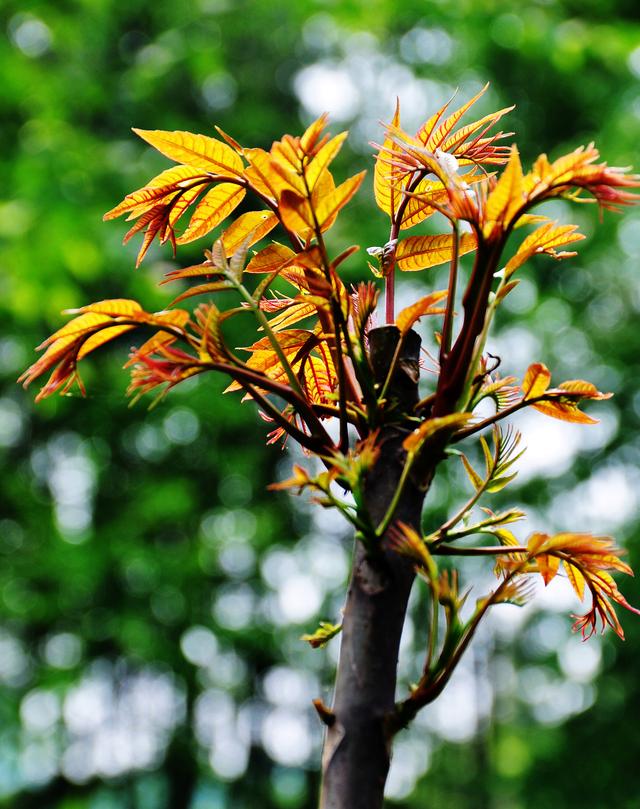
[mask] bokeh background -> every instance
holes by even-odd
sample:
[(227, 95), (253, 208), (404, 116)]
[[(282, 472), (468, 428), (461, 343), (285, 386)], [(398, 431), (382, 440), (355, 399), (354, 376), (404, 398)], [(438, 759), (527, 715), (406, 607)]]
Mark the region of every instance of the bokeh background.
[[(523, 5), (492, 0), (307, 0), (199, 0), (185, 4), (176, 0), (4, 0), (0, 9), (0, 375), (0, 806), (18, 809), (313, 809), (322, 732), (309, 700), (329, 697), (338, 642), (316, 652), (298, 639), (320, 619), (338, 621), (350, 556), (349, 534), (334, 515), (264, 488), (288, 470), (292, 454), (264, 445), (265, 427), (251, 407), (221, 394), (225, 380), (207, 377), (182, 385), (154, 410), (125, 403), (127, 341), (98, 356), (83, 371), (89, 398), (56, 397), (37, 405), (14, 381), (33, 356), (33, 347), (63, 322), (59, 311), (106, 297), (138, 297), (147, 309), (163, 309), (172, 295), (155, 284), (175, 264), (168, 250), (154, 248), (141, 270), (133, 271), (135, 244), (122, 248), (123, 223), (100, 221), (104, 211), (167, 164), (130, 133), (130, 126), (211, 132), (214, 122), (246, 144), (266, 147), (284, 131), (296, 133), (322, 110), (330, 111), (334, 130), (352, 129), (336, 175), (372, 167), (371, 146), (400, 95), (406, 127), (415, 127), (458, 86), (463, 101), (491, 80), (479, 113), (516, 103), (509, 120), (527, 163), (543, 150), (554, 156), (594, 139), (612, 165), (640, 164), (640, 17), (635, 0), (533, 0)], [(570, 613), (579, 608), (561, 580), (526, 608), (496, 611), (445, 695), (398, 742), (388, 789), (389, 805), (404, 809), (597, 809), (639, 806), (640, 621), (625, 614), (626, 644), (608, 635), (583, 644), (570, 632)], [(562, 425), (536, 413), (519, 421), (528, 449), (517, 480), (494, 504), (527, 506), (531, 518), (518, 534), (537, 528), (610, 531), (628, 548), (631, 565), (640, 565), (638, 508), (640, 475), (639, 290), (640, 214), (630, 210), (623, 218), (557, 202), (547, 213), (581, 225), (588, 237), (570, 263), (534, 262), (522, 271), (522, 286), (508, 299), (492, 345), (506, 372), (522, 375), (529, 361), (545, 361), (558, 380), (583, 376), (617, 396), (597, 405), (599, 427)], [(334, 247), (386, 242), (386, 219), (371, 204), (371, 171), (365, 188), (331, 233)], [(436, 479), (428, 519), (434, 521), (464, 495), (465, 479), (452, 464)], [(402, 684), (411, 679), (423, 640), (423, 606), (418, 595), (403, 643)], [(413, 275), (403, 288), (406, 297), (435, 278)], [(205, 243), (183, 248), (179, 261), (197, 260)], [(640, 588), (630, 580), (622, 585), (631, 603), (640, 604)], [(353, 259), (354, 277), (367, 268)]]

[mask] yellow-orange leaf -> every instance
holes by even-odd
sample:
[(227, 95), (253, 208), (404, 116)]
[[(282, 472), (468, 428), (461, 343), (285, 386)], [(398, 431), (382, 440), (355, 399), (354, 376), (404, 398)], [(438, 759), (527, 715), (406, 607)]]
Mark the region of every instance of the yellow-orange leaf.
[(312, 191), (318, 179), (322, 173), (328, 166), (339, 152), (349, 132), (344, 131), (327, 142), (319, 151), (306, 169), (306, 179), (310, 191)]
[[(383, 142), (382, 148), (377, 156), (374, 171), (374, 193), (376, 202), (379, 208), (394, 220), (402, 195), (400, 186), (403, 173), (399, 168), (389, 165), (388, 161), (391, 153), (401, 150), (388, 135)], [(398, 99), (391, 125), (395, 128), (400, 127), (400, 107)]]
[(563, 391), (571, 395), (581, 398), (600, 400), (605, 400), (611, 398), (614, 394), (600, 392), (593, 383), (582, 380), (569, 380), (562, 383), (558, 386), (559, 391)]
[(526, 237), (515, 254), (508, 262), (506, 266), (506, 278), (511, 275), (532, 256), (539, 253), (546, 253), (557, 259), (565, 258), (576, 254), (572, 252), (566, 252), (556, 253), (555, 248), (561, 246), (584, 239), (584, 235), (577, 232), (577, 225), (563, 225), (559, 226), (555, 223), (549, 222), (538, 228)]
[(517, 147), (513, 145), (508, 164), (487, 199), (485, 207), (485, 217), (484, 234), (486, 238), (490, 236), (496, 224), (502, 224), (506, 227), (525, 202), (524, 185), (524, 177)]
[(279, 210), (285, 227), (298, 234), (306, 241), (313, 229), (314, 224), (312, 211), (309, 202), (305, 197), (290, 189), (284, 189), (280, 195)]
[(545, 365), (541, 363), (536, 363), (529, 366), (522, 384), (522, 388), (525, 400), (541, 396), (547, 389), (550, 383), (551, 375), (549, 371)]
[[(426, 219), (435, 213), (436, 209), (430, 203), (441, 206), (446, 204), (449, 199), (448, 192), (441, 181), (424, 178), (418, 184), (409, 198), (405, 208), (400, 226), (402, 230), (410, 228)], [(473, 185), (485, 179), (485, 175), (481, 174), (474, 175), (467, 173), (460, 178), (468, 185)]]
[[(439, 265), (451, 260), (453, 249), (453, 234), (448, 234), (410, 237), (399, 242), (396, 249), (396, 260), (398, 268), (405, 271), (415, 271)], [(463, 255), (476, 249), (477, 243), (473, 233), (462, 233), (459, 240), (459, 255)]]
[(435, 434), (444, 430), (453, 432), (457, 428), (463, 426), (467, 421), (473, 417), (473, 413), (456, 413), (445, 416), (427, 419), (403, 441), (403, 448), (408, 452), (416, 452), (426, 440), (434, 436)]
[(333, 223), (338, 213), (352, 198), (358, 190), (367, 171), (363, 171), (358, 174), (351, 177), (338, 186), (333, 192), (321, 199), (317, 209), (317, 219), (322, 231), (326, 231)]
[(188, 243), (207, 234), (230, 214), (242, 200), (246, 193), (245, 189), (233, 183), (220, 183), (212, 188), (198, 203), (195, 208), (188, 227), (185, 231), (176, 241), (180, 244)]
[[(496, 123), (502, 117), (515, 108), (511, 106), (489, 114), (474, 122), (461, 128), (443, 142), (440, 148), (445, 152), (454, 154), (463, 147), (466, 140), (481, 129), (486, 128)], [(478, 96), (470, 102), (473, 103), (478, 97)], [(461, 160), (463, 164), (467, 161)]]
[(489, 87), (488, 82), (476, 95), (457, 110), (444, 119), (442, 123), (438, 125), (439, 121), (449, 105), (452, 99), (433, 115), (421, 128), (417, 136), (431, 152), (438, 148), (442, 148), (445, 140), (449, 135), (457, 123), (466, 112), (486, 91)]
[(320, 139), (320, 135), (326, 126), (328, 121), (328, 113), (323, 113), (314, 121), (310, 124), (300, 138), (300, 147), (305, 154), (311, 154), (321, 147), (323, 141), (327, 138)]
[(295, 254), (291, 248), (276, 242), (274, 242), (256, 253), (247, 265), (245, 271), (249, 273), (270, 273), (275, 271), (293, 258)]
[(257, 148), (249, 148), (244, 150), (244, 154), (249, 162), (249, 166), (244, 173), (245, 178), (257, 192), (276, 200), (279, 195), (279, 190), (282, 186), (282, 181), (279, 175), (273, 169), (271, 156), (265, 150)]
[(539, 571), (546, 585), (548, 585), (558, 572), (560, 560), (557, 556), (546, 554), (541, 554), (536, 556), (536, 563), (537, 561)]
[(163, 198), (176, 193), (182, 188), (186, 187), (200, 179), (203, 183), (211, 179), (200, 169), (188, 166), (177, 166), (166, 170), (151, 180), (143, 187), (127, 195), (122, 202), (103, 215), (103, 220), (109, 220), (115, 218), (126, 212), (131, 212), (130, 219), (136, 217)]
[(135, 317), (142, 313), (143, 309), (137, 301), (129, 299), (108, 299), (84, 306), (77, 309), (73, 309), (65, 310), (65, 314), (85, 313), (92, 312), (111, 316), (112, 317)]
[(532, 406), (540, 412), (548, 416), (564, 421), (572, 423), (587, 424), (595, 424), (599, 421), (591, 417), (579, 410), (577, 404), (557, 401), (548, 401), (536, 403)]
[(563, 565), (569, 580), (580, 601), (584, 598), (585, 586), (585, 579), (579, 569), (564, 559)]
[(135, 325), (119, 325), (109, 328), (103, 329), (93, 334), (84, 341), (78, 352), (77, 357), (78, 362), (96, 349), (119, 336), (135, 328)]
[(221, 141), (204, 135), (181, 131), (144, 130), (133, 128), (134, 132), (168, 158), (178, 163), (199, 168), (218, 175), (241, 175), (243, 171), (243, 164), (239, 155), (229, 146)]
[(247, 247), (255, 244), (272, 230), (279, 223), (276, 215), (269, 211), (252, 211), (242, 215), (222, 233), (221, 238), (227, 256), (233, 255), (249, 238)]
[(422, 298), (415, 303), (404, 309), (399, 313), (396, 319), (396, 324), (402, 335), (405, 335), (422, 316), (436, 314), (442, 314), (445, 310), (440, 307), (434, 307), (435, 304), (447, 297), (447, 290), (442, 290), (430, 294)]
[(316, 313), (317, 309), (315, 303), (304, 302), (304, 299), (293, 304), (270, 320), (270, 326), (273, 331), (277, 332), (289, 328), (304, 319)]

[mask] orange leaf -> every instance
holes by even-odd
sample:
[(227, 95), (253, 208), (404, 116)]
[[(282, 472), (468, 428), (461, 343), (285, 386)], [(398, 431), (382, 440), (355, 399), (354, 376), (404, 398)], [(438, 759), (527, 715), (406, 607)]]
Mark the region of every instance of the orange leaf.
[(448, 293), (446, 289), (442, 291), (434, 292), (422, 298), (415, 303), (404, 309), (399, 313), (396, 319), (396, 324), (402, 335), (407, 333), (420, 318), (425, 315), (438, 314), (442, 314), (445, 310), (441, 308), (434, 308), (434, 304), (446, 298)]
[(536, 402), (533, 406), (538, 411), (548, 416), (571, 423), (588, 424), (597, 424), (598, 420), (591, 417), (579, 410), (576, 404), (557, 401)]
[(290, 189), (284, 189), (280, 195), (279, 208), (283, 223), (285, 227), (298, 234), (305, 242), (310, 236), (314, 226), (313, 214), (309, 202), (306, 198), (295, 191)]
[(557, 556), (546, 554), (541, 554), (535, 557), (537, 562), (539, 571), (546, 585), (548, 585), (558, 572), (560, 560)]
[(192, 215), (189, 225), (183, 234), (176, 240), (178, 244), (186, 244), (207, 234), (230, 214), (242, 200), (246, 193), (245, 189), (233, 183), (220, 183), (212, 188), (200, 201), (196, 206)]
[(208, 182), (211, 178), (200, 169), (188, 166), (178, 166), (166, 170), (152, 179), (143, 187), (127, 195), (122, 202), (103, 215), (103, 219), (107, 220), (115, 218), (128, 211), (132, 212), (130, 218), (134, 218), (139, 215), (151, 205), (155, 204), (163, 198), (173, 194), (199, 180), (203, 183)]
[(253, 273), (270, 273), (275, 271), (296, 256), (290, 247), (274, 242), (256, 253), (250, 261), (244, 272)]
[(204, 135), (181, 131), (144, 130), (133, 128), (135, 133), (167, 157), (175, 162), (201, 169), (219, 175), (242, 175), (244, 166), (240, 157), (231, 147), (221, 141)]
[(522, 388), (525, 400), (541, 396), (547, 389), (550, 383), (551, 375), (545, 365), (541, 363), (536, 363), (529, 366), (522, 384)]
[(363, 171), (358, 174), (351, 177), (338, 186), (333, 192), (322, 198), (317, 208), (317, 219), (322, 231), (329, 229), (335, 220), (339, 212), (352, 198), (358, 190), (367, 171)]

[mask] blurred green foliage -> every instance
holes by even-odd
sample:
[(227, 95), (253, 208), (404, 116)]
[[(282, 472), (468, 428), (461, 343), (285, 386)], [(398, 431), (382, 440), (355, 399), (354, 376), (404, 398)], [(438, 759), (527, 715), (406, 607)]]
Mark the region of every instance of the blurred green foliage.
[[(0, 807), (57, 809), (207, 809), (314, 806), (321, 734), (308, 702), (331, 687), (333, 651), (312, 651), (297, 639), (317, 618), (338, 619), (347, 568), (348, 540), (331, 516), (264, 491), (288, 456), (264, 444), (265, 426), (250, 407), (221, 394), (225, 381), (213, 378), (183, 385), (155, 410), (125, 406), (125, 341), (83, 370), (89, 398), (54, 398), (34, 408), (32, 395), (14, 384), (38, 343), (61, 323), (60, 310), (107, 297), (136, 297), (149, 309), (161, 309), (171, 298), (155, 284), (174, 263), (169, 251), (155, 248), (141, 271), (132, 272), (136, 245), (121, 247), (122, 223), (101, 223), (102, 213), (166, 165), (131, 134), (129, 127), (206, 131), (214, 122), (246, 144), (266, 146), (285, 131), (296, 133), (325, 103), (339, 126), (352, 126), (351, 151), (341, 157), (345, 172), (372, 165), (368, 140), (379, 138), (378, 118), (389, 116), (399, 93), (407, 122), (416, 125), (458, 85), (464, 98), (491, 79), (487, 110), (516, 102), (510, 121), (527, 162), (546, 149), (553, 155), (593, 139), (612, 164), (640, 163), (640, 20), (632, 0), (539, 0), (523, 6), (499, 0), (295, 2), (136, 0), (123, 4), (103, 0), (5, 1), (0, 10), (0, 118), (0, 292), (0, 465)], [(639, 741), (632, 719), (640, 710), (637, 682), (640, 627), (624, 615), (628, 642), (596, 641), (590, 653), (569, 638), (566, 602), (557, 611), (532, 610), (517, 624), (496, 624), (480, 641), (452, 701), (435, 707), (398, 746), (390, 800), (402, 808), (507, 809), (637, 806)], [(548, 422), (522, 425), (536, 464), (516, 491), (519, 504), (529, 504), (535, 527), (615, 530), (637, 568), (640, 558), (637, 521), (640, 397), (638, 384), (640, 216), (632, 211), (621, 219), (559, 204), (552, 214), (580, 224), (588, 235), (578, 258), (560, 268), (540, 260), (527, 269), (495, 341), (506, 372), (521, 374), (529, 361), (544, 360), (558, 378), (584, 376), (617, 396), (598, 411), (604, 419), (594, 438), (570, 425), (549, 433)], [(332, 233), (335, 246), (386, 242), (384, 218), (373, 206), (366, 187)], [(435, 484), (433, 518), (444, 512), (464, 481), (452, 468)], [(198, 257), (202, 244), (182, 250), (181, 264)], [(630, 602), (640, 604), (640, 590), (624, 582)]]

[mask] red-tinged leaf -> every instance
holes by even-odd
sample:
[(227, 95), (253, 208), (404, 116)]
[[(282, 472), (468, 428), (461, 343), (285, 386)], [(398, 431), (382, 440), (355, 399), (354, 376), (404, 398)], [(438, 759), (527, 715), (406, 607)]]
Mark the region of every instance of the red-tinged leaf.
[(252, 273), (271, 273), (284, 266), (284, 264), (295, 258), (295, 254), (293, 250), (287, 246), (274, 242), (256, 253), (245, 268), (245, 272)]
[(307, 184), (310, 191), (313, 191), (317, 181), (339, 152), (348, 134), (346, 131), (337, 135), (322, 146), (308, 166), (305, 173)]
[(536, 363), (529, 366), (522, 384), (522, 389), (525, 400), (538, 397), (545, 393), (550, 383), (551, 375), (549, 371), (545, 365), (541, 363)]
[[(148, 227), (155, 232), (167, 221), (165, 215), (167, 206), (164, 204), (155, 205), (143, 213), (125, 235), (123, 239), (123, 244), (127, 244), (134, 235)], [(154, 228), (154, 222), (158, 226)]]
[(571, 584), (579, 599), (583, 601), (585, 589), (585, 579), (579, 569), (566, 560), (564, 560), (563, 565)]
[[(179, 337), (166, 331), (158, 331), (155, 334), (136, 349), (132, 350), (129, 360), (125, 363), (124, 368), (130, 367), (143, 356), (149, 356), (163, 347), (173, 344)], [(189, 312), (182, 310), (175, 310), (165, 314), (180, 316), (171, 320), (175, 325), (184, 326), (189, 319)]]
[(231, 147), (221, 141), (204, 135), (181, 131), (144, 130), (133, 128), (134, 132), (168, 158), (178, 163), (197, 168), (219, 175), (242, 175), (244, 166), (240, 157)]
[[(377, 205), (384, 212), (390, 216), (392, 222), (395, 222), (396, 213), (402, 198), (401, 188), (404, 171), (389, 164), (389, 160), (395, 152), (400, 152), (400, 148), (389, 135), (387, 135), (377, 156), (374, 171), (374, 194)], [(391, 124), (396, 129), (400, 127), (400, 106), (398, 98), (396, 108)]]
[(322, 197), (317, 208), (317, 219), (321, 229), (323, 232), (329, 229), (334, 222), (340, 210), (349, 202), (359, 189), (366, 174), (365, 170), (351, 177), (338, 186), (331, 194)]
[(183, 234), (176, 240), (178, 244), (185, 244), (195, 240), (207, 234), (221, 222), (240, 204), (246, 193), (245, 189), (233, 183), (220, 183), (212, 188), (200, 201), (196, 206), (192, 215), (189, 225)]
[(537, 410), (542, 413), (553, 418), (571, 423), (586, 424), (597, 424), (598, 420), (591, 417), (579, 410), (575, 403), (569, 403), (558, 401), (547, 401), (535, 403), (533, 407)]
[(535, 556), (539, 571), (546, 585), (548, 585), (558, 572), (560, 561), (559, 557), (547, 554), (540, 554)]
[[(424, 178), (419, 183), (411, 194), (406, 205), (402, 219), (401, 230), (408, 229), (423, 221), (435, 213), (437, 209), (432, 205), (443, 206), (449, 202), (449, 193), (441, 181)], [(485, 175), (481, 174), (473, 175), (469, 173), (461, 176), (461, 180), (469, 186), (485, 180)]]
[[(434, 235), (410, 237), (399, 242), (396, 249), (396, 260), (398, 268), (404, 271), (416, 271), (439, 265), (450, 261), (453, 253), (453, 234)], [(475, 250), (477, 245), (475, 236), (471, 233), (462, 233), (459, 240), (459, 252), (460, 256)]]
[(171, 226), (174, 226), (190, 206), (194, 204), (199, 196), (202, 194), (206, 187), (206, 183), (200, 183), (181, 192), (171, 199), (170, 209), (168, 211), (168, 221)]
[[(471, 136), (481, 131), (485, 131), (496, 123), (506, 114), (515, 108), (511, 106), (489, 114), (478, 120), (468, 125), (462, 127), (444, 141), (440, 148), (445, 152), (456, 155), (466, 152), (468, 146), (478, 145), (481, 141), (475, 140), (470, 144), (465, 143)], [(502, 133), (499, 133), (492, 138), (486, 139), (491, 141), (506, 136)]]
[(497, 225), (502, 226), (501, 231), (506, 228), (521, 209), (525, 202), (524, 177), (517, 147), (514, 145), (507, 165), (487, 199), (484, 211), (484, 223), (483, 232), (485, 237), (489, 238)]
[(279, 223), (276, 215), (269, 211), (254, 211), (243, 214), (221, 234), (221, 238), (227, 255), (232, 255), (247, 242), (248, 247), (256, 243), (271, 231)]
[(107, 220), (115, 218), (126, 212), (131, 212), (130, 218), (134, 218), (144, 212), (147, 208), (156, 204), (159, 200), (164, 199), (164, 205), (169, 200), (164, 198), (170, 197), (182, 189), (189, 188), (192, 184), (200, 188), (203, 184), (211, 181), (211, 177), (201, 170), (188, 166), (178, 166), (166, 170), (152, 179), (143, 187), (127, 195), (122, 202), (103, 215), (103, 219)]
[(173, 306), (180, 302), (192, 297), (205, 294), (211, 294), (223, 291), (227, 291), (235, 289), (234, 285), (229, 281), (224, 279), (209, 283), (195, 286), (188, 289), (173, 299), (170, 305)]
[(355, 253), (359, 251), (360, 247), (359, 245), (351, 245), (351, 246), (342, 251), (331, 263), (332, 268), (335, 270), (346, 260)]
[(160, 283), (163, 285), (176, 280), (187, 279), (199, 277), (217, 277), (221, 276), (222, 272), (214, 267), (208, 260), (202, 263), (185, 268), (171, 271), (167, 273), (164, 280)]
[(418, 131), (417, 136), (425, 145), (430, 151), (434, 152), (436, 148), (443, 148), (443, 144), (457, 123), (468, 110), (486, 91), (489, 87), (488, 82), (474, 97), (453, 113), (445, 118), (441, 124), (437, 126), (438, 121), (441, 119), (442, 115), (451, 102), (448, 102)]
[(312, 355), (308, 356), (304, 364), (304, 370), (303, 387), (308, 400), (314, 404), (327, 404), (332, 403), (332, 395), (337, 383), (337, 379), (328, 351), (321, 358)]
[(430, 294), (420, 299), (415, 303), (404, 309), (399, 313), (396, 319), (396, 324), (402, 335), (406, 335), (416, 322), (424, 315), (443, 314), (445, 310), (440, 307), (435, 307), (436, 304), (447, 297), (447, 290), (442, 290)]

